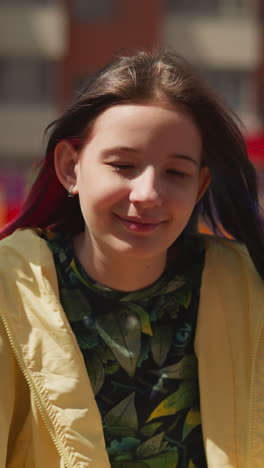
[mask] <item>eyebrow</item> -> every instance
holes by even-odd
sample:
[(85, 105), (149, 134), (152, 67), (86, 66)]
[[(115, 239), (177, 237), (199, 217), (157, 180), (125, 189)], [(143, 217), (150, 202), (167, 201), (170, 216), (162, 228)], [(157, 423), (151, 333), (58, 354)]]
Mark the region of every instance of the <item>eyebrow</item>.
[[(123, 152), (132, 153), (138, 153), (141, 151), (136, 148), (121, 146), (116, 146), (102, 151), (103, 156), (109, 156), (113, 154), (114, 153), (125, 153)], [(200, 162), (195, 159), (192, 157), (187, 155), (175, 153), (176, 154), (173, 154), (169, 155), (169, 159), (180, 159), (185, 160), (192, 163), (197, 167), (200, 167)]]
[(190, 156), (182, 154), (173, 154), (169, 156), (169, 158), (176, 159), (182, 159), (188, 161), (192, 163), (196, 166), (198, 167), (200, 166), (200, 162)]
[(111, 153), (122, 153), (127, 152), (134, 153), (138, 153), (140, 152), (138, 149), (130, 147), (118, 146), (114, 146), (116, 147), (113, 147), (102, 150), (102, 154), (106, 156), (111, 155), (113, 154)]

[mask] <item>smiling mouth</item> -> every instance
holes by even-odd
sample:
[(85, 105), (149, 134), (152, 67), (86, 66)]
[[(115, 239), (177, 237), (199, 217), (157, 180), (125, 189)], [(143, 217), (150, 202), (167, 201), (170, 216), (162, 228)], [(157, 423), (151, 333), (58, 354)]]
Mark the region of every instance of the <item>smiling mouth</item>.
[(164, 221), (155, 221), (155, 222), (147, 220), (143, 220), (136, 218), (124, 218), (118, 215), (115, 215), (124, 226), (131, 231), (136, 232), (143, 233), (152, 232), (157, 229), (160, 225), (164, 223)]

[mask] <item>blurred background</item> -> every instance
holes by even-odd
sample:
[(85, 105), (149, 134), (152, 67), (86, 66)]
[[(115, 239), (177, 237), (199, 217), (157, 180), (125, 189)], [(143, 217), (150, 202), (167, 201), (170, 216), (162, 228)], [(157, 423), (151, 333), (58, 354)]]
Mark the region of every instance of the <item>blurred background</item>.
[(141, 48), (150, 49), (154, 46), (166, 45), (183, 55), (198, 67), (206, 78), (242, 120), (250, 157), (258, 171), (260, 196), (263, 204), (264, 190), (264, 0), (0, 0), (0, 227), (15, 215), (36, 173), (36, 166), (43, 157), (45, 142), (43, 136), (44, 128), (62, 112), (76, 97), (87, 77), (111, 59), (112, 55), (122, 50)]

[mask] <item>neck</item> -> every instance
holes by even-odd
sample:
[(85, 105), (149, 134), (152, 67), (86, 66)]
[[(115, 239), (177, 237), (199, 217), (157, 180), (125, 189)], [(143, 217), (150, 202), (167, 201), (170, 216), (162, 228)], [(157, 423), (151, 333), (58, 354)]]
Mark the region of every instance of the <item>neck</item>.
[(116, 254), (116, 252), (107, 252), (107, 255), (84, 241), (86, 235), (82, 234), (75, 237), (73, 241), (75, 252), (81, 264), (89, 276), (99, 283), (107, 287), (121, 291), (130, 292), (141, 289), (150, 285), (156, 281), (162, 274), (166, 266), (166, 255), (163, 253), (150, 259), (149, 258), (133, 257), (128, 255)]

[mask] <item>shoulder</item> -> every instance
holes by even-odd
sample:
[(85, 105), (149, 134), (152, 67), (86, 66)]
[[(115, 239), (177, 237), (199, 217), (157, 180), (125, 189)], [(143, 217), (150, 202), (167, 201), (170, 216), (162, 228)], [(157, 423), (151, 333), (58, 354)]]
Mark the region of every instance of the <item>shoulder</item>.
[(252, 280), (263, 284), (263, 281), (260, 277), (256, 269), (245, 245), (234, 240), (230, 239), (223, 239), (212, 236), (204, 236), (206, 254), (205, 261), (205, 267), (209, 270), (213, 269), (216, 275), (222, 271), (226, 274), (239, 276), (246, 275), (252, 279)]
[(0, 241), (0, 250), (1, 250), (7, 247), (16, 250), (20, 248), (25, 246), (26, 247), (30, 242), (30, 245), (33, 241), (33, 245), (39, 242), (40, 238), (38, 234), (38, 230), (29, 228), (22, 228), (15, 231), (10, 235), (4, 238)]
[(30, 229), (19, 229), (9, 236), (0, 241), (0, 281), (6, 284), (11, 284), (18, 281), (23, 282), (29, 279), (35, 278), (38, 281), (42, 282), (43, 277), (51, 278), (54, 283), (55, 279), (55, 272), (52, 254), (45, 240), (41, 238), (36, 230)]
[(41, 250), (44, 249), (45, 251), (46, 243), (38, 234), (36, 230), (25, 228), (27, 229), (19, 229), (9, 236), (5, 238), (0, 241), (0, 254), (1, 264), (5, 263), (4, 258), (7, 262), (13, 260), (23, 259), (28, 262), (33, 261), (39, 261), (40, 255)]
[(225, 252), (227, 256), (228, 255), (235, 251), (235, 255), (241, 255), (243, 252), (243, 256), (247, 251), (246, 247), (241, 243), (235, 240), (226, 238), (220, 238), (216, 236), (210, 235), (203, 235), (204, 242), (207, 250), (210, 249), (215, 251), (216, 252), (218, 251), (222, 253)]
[(226, 312), (223, 314), (235, 318), (240, 318), (243, 314), (247, 317), (251, 317), (253, 327), (258, 322), (263, 322), (264, 318), (264, 283), (257, 271), (245, 246), (233, 240), (215, 238), (215, 237), (205, 236), (205, 261), (202, 279), (201, 292), (201, 303), (205, 305), (209, 303), (211, 312), (221, 306), (221, 310)]
[(234, 341), (233, 333), (236, 329), (236, 337), (241, 336), (250, 336), (249, 341), (253, 343), (264, 326), (264, 282), (256, 270), (245, 246), (233, 240), (224, 240), (209, 236), (205, 238), (205, 261), (201, 284), (199, 312), (199, 329), (203, 331), (204, 335), (203, 340), (207, 336), (208, 328), (213, 332), (213, 329), (222, 336), (226, 333), (230, 334), (230, 342)]

